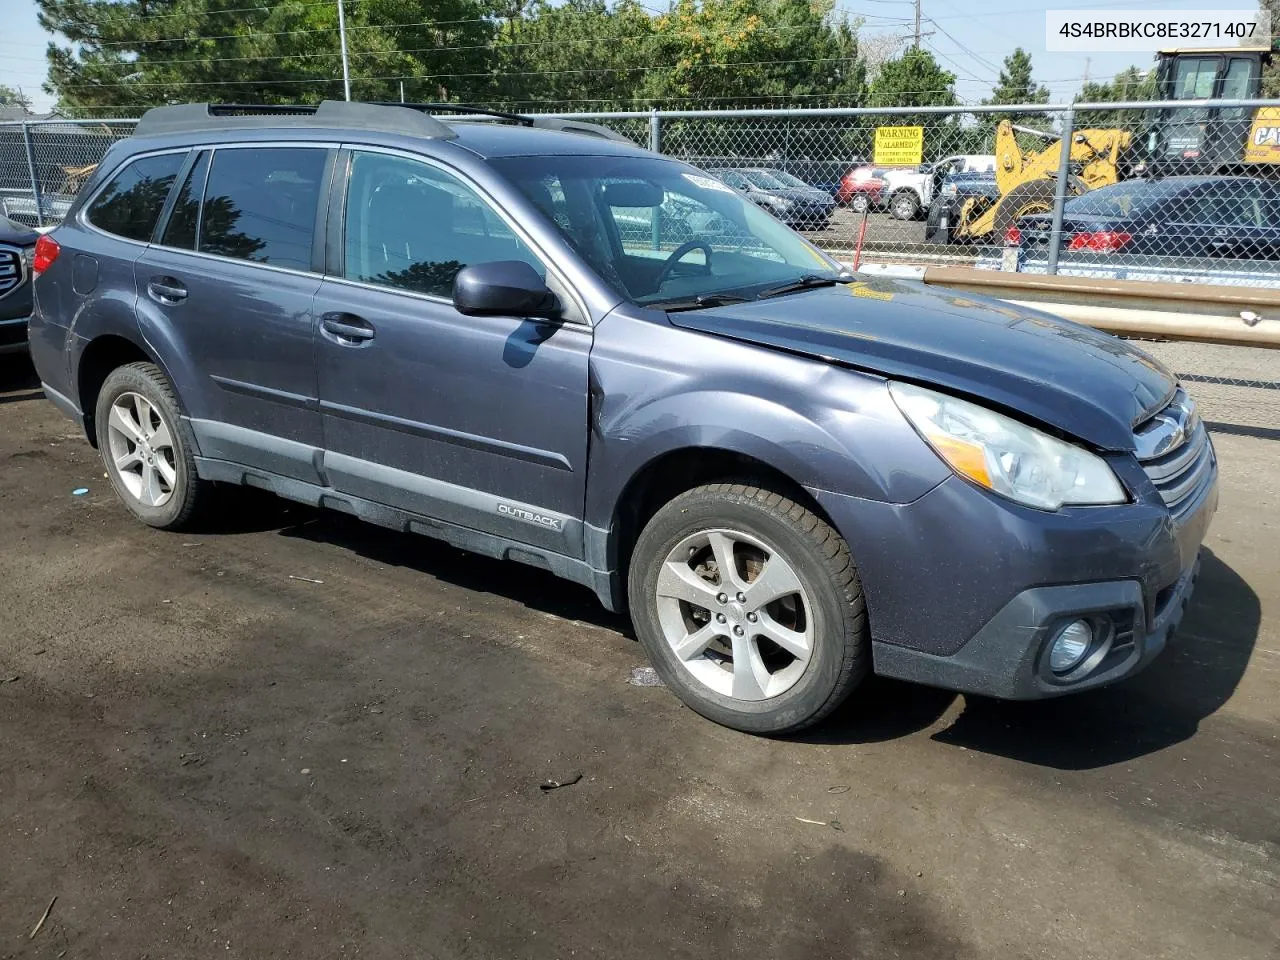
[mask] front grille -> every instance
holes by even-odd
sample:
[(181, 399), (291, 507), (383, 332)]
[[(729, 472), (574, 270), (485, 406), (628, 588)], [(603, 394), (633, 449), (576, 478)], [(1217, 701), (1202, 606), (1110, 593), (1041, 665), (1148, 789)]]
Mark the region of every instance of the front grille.
[(1135, 432), (1136, 450), (1144, 470), (1174, 517), (1180, 516), (1193, 506), (1211, 482), (1216, 462), (1212, 443), (1192, 401), (1180, 388), (1170, 403)]
[(10, 246), (0, 245), (0, 298), (16, 289), (23, 281), (23, 265), (21, 251)]

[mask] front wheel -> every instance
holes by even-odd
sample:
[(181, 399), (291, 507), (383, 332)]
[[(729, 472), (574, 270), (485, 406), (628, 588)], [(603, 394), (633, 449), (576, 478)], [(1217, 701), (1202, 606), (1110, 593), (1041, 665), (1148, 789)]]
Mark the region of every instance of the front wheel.
[(853, 212), (860, 214), (867, 212), (870, 206), (870, 201), (866, 194), (858, 193), (853, 196), (849, 202), (849, 206)]
[(698, 487), (673, 499), (656, 513), (640, 535), (631, 559), (628, 593), (633, 624), (652, 664), (667, 685), (693, 710), (725, 726), (757, 734), (786, 734), (817, 723), (842, 703), (868, 671), (870, 644), (860, 585), (847, 546), (838, 533), (809, 510), (780, 494), (762, 487), (723, 483)]

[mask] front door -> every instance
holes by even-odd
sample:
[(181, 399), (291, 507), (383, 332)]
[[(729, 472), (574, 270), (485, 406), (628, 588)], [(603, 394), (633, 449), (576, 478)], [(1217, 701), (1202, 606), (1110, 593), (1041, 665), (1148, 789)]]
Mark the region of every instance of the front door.
[(580, 558), (588, 427), (587, 410), (590, 328), (571, 308), (560, 322), (516, 317), (467, 317), (455, 311), (451, 299), (453, 278), (464, 266), (488, 261), (525, 260), (545, 276), (546, 268), (512, 224), (460, 176), (423, 160), (386, 152), (354, 150), (349, 157), (343, 217), (332, 233), (331, 254), (338, 256), (314, 301), (319, 323), (317, 365), (325, 444), (325, 472), (332, 487), (358, 497)]
[(322, 434), (316, 387), (312, 301), (321, 281), (313, 242), (330, 151), (320, 146), (225, 148), (204, 152), (191, 168), (159, 238), (136, 263), (139, 312), (145, 334), (169, 364), (186, 364), (190, 370), (176, 370), (193, 429), (203, 456), (316, 483)]

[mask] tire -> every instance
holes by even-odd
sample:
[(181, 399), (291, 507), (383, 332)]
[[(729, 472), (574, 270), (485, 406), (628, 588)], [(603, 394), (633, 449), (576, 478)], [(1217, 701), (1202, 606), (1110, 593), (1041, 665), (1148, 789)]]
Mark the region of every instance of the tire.
[[(633, 626), (659, 676), (687, 706), (710, 720), (747, 733), (774, 735), (794, 732), (821, 721), (842, 703), (870, 670), (870, 640), (860, 584), (847, 545), (836, 531), (806, 508), (769, 488), (738, 483), (718, 483), (691, 489), (658, 510), (640, 534), (630, 561), (628, 589)], [(733, 584), (708, 568), (716, 553), (734, 558)], [(771, 602), (755, 603), (770, 594), (749, 595), (757, 582), (782, 592)], [(787, 642), (788, 649), (774, 643), (764, 631)], [(696, 597), (697, 604), (675, 597), (682, 593)], [(683, 657), (676, 653), (677, 644), (687, 647)], [(734, 541), (725, 554), (724, 540)], [(803, 657), (787, 652), (802, 648)]]
[(920, 199), (912, 190), (900, 190), (890, 198), (889, 207), (891, 215), (896, 219), (904, 221), (909, 221), (917, 218), (921, 210)]
[(212, 495), (212, 484), (197, 477), (193, 456), (194, 444), (171, 384), (157, 366), (146, 362), (136, 362), (117, 368), (108, 375), (100, 391), (95, 412), (95, 432), (106, 471), (118, 496), (133, 515), (146, 524), (160, 529), (175, 530), (189, 525)]
[(997, 209), (992, 232), (992, 237), (997, 245), (1003, 244), (1007, 230), (1016, 224), (1019, 218), (1031, 214), (1052, 211), (1055, 197), (1055, 185), (1053, 181), (1045, 179), (1038, 179), (1019, 184), (997, 201)]
[(866, 194), (860, 193), (856, 193), (851, 198), (848, 205), (851, 210), (856, 213), (861, 214), (867, 211), (870, 206), (870, 201)]

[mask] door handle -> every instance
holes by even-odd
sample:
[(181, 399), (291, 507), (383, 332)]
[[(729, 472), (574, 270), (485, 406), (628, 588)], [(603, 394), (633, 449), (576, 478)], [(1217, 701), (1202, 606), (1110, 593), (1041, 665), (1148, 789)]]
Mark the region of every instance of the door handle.
[(188, 292), (178, 279), (167, 276), (152, 277), (147, 286), (148, 293), (151, 297), (159, 302), (172, 305), (184, 300), (188, 296)]
[(343, 312), (325, 313), (321, 319), (322, 329), (345, 345), (357, 345), (372, 340), (375, 335), (375, 329), (369, 322), (353, 314)]

